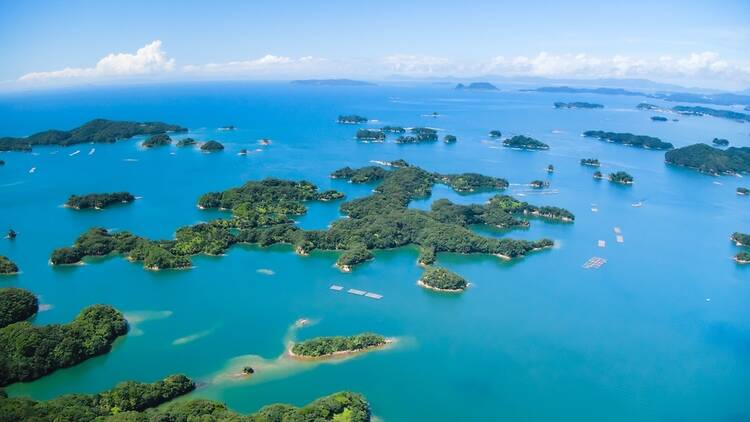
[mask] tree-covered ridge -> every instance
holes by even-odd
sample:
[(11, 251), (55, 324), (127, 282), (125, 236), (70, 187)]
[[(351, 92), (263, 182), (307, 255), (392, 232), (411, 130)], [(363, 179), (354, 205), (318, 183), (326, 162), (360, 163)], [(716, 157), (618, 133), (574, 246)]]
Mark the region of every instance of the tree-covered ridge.
[(18, 266), (8, 258), (4, 256), (0, 255), (0, 275), (4, 275), (13, 274), (17, 273), (19, 270)]
[(595, 130), (591, 130), (583, 133), (584, 136), (598, 139), (604, 141), (621, 144), (640, 148), (665, 150), (674, 148), (671, 143), (665, 142), (658, 138), (644, 135), (636, 135), (629, 133), (618, 133)]
[(563, 102), (555, 102), (554, 107), (559, 109), (562, 108), (571, 108), (592, 109), (596, 109), (603, 108), (605, 107), (601, 104), (585, 102), (571, 102), (567, 103)]
[(545, 150), (549, 149), (549, 145), (546, 144), (533, 138), (521, 135), (517, 135), (505, 140), (504, 139), (503, 144), (505, 147), (514, 148), (534, 150)]
[(314, 358), (328, 356), (344, 352), (355, 352), (374, 347), (385, 345), (387, 341), (385, 337), (381, 335), (370, 333), (363, 333), (358, 335), (348, 336), (319, 337), (294, 344), (291, 349), (294, 356), (310, 357)]
[(357, 124), (366, 123), (368, 120), (368, 118), (362, 116), (356, 115), (339, 115), (337, 122), (341, 124)]
[(211, 152), (215, 152), (224, 150), (224, 145), (217, 141), (213, 140), (209, 140), (201, 145), (200, 148), (202, 151)]
[(631, 184), (634, 182), (634, 178), (626, 172), (623, 171), (619, 171), (614, 173), (609, 174), (609, 179), (611, 182), (623, 184)]
[(19, 288), (10, 287), (8, 288), (0, 288), (0, 328), (4, 327), (10, 324), (26, 320), (35, 314), (38, 310), (38, 300), (36, 296), (27, 290)]
[(368, 166), (357, 169), (353, 169), (347, 166), (331, 173), (331, 178), (338, 179), (347, 179), (353, 183), (368, 183), (382, 180), (386, 176), (387, 172), (386, 170), (379, 166)]
[(731, 147), (724, 150), (704, 144), (696, 144), (669, 151), (665, 154), (665, 159), (667, 163), (686, 167), (703, 172), (716, 175), (721, 174), (733, 174), (750, 172), (750, 147)]
[(150, 148), (162, 146), (166, 146), (171, 144), (172, 140), (167, 134), (161, 133), (163, 134), (159, 134), (153, 135), (146, 139), (141, 145), (146, 148)]
[(750, 121), (750, 115), (748, 114), (727, 110), (723, 110), (700, 106), (675, 106), (671, 110), (684, 115), (696, 115), (701, 116), (705, 115), (741, 121)]
[(110, 143), (140, 135), (151, 135), (169, 132), (186, 132), (187, 129), (177, 125), (173, 125), (160, 122), (143, 122), (115, 121), (103, 119), (94, 119), (77, 128), (68, 131), (60, 130), (50, 130), (34, 134), (24, 138), (0, 137), (0, 151), (30, 151), (34, 146), (51, 145), (66, 146), (83, 143)]
[(95, 193), (83, 195), (71, 195), (65, 205), (68, 207), (80, 210), (93, 208), (96, 209), (102, 209), (114, 204), (129, 203), (135, 200), (135, 197), (131, 194), (127, 192), (117, 192), (113, 193)]
[(73, 321), (67, 324), (55, 324), (43, 326), (34, 326), (24, 321), (11, 324), (0, 329), (0, 367), (0, 387), (20, 381), (31, 381), (59, 369), (75, 365), (92, 357), (108, 352), (116, 338), (126, 333), (128, 328), (127, 323), (122, 314), (110, 306), (102, 305), (94, 305), (84, 309)]
[(460, 291), (465, 290), (468, 286), (468, 284), (464, 278), (444, 268), (436, 267), (427, 267), (419, 280), (420, 284), (432, 289), (448, 291)]

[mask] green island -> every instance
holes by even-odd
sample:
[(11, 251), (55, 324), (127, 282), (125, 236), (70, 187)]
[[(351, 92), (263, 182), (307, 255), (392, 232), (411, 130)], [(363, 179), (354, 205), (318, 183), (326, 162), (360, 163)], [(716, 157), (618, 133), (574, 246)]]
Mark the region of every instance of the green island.
[(588, 158), (586, 159), (582, 159), (580, 160), (580, 164), (585, 166), (598, 167), (600, 166), (600, 161), (596, 158)]
[(0, 363), (0, 387), (21, 381), (30, 381), (41, 377), (59, 369), (75, 365), (95, 356), (108, 352), (116, 338), (126, 333), (128, 329), (127, 322), (120, 312), (107, 305), (94, 305), (86, 308), (69, 324), (54, 324), (42, 326), (35, 326), (25, 321), (13, 323), (0, 329)]
[(693, 169), (705, 173), (715, 175), (724, 174), (731, 175), (748, 172), (750, 171), (750, 147), (731, 147), (724, 150), (700, 143), (687, 146), (669, 151), (665, 154), (665, 159), (667, 163)]
[(6, 288), (0, 288), (0, 329), (14, 323), (26, 320), (37, 313), (39, 305), (37, 297), (29, 291), (19, 288), (10, 287)]
[(176, 144), (177, 147), (183, 147), (192, 146), (196, 144), (197, 142), (192, 138), (187, 137), (189, 138), (180, 139)]
[(750, 195), (750, 189), (749, 189), (745, 187), (737, 187), (736, 191), (737, 195), (745, 196)]
[(658, 106), (652, 104), (646, 103), (639, 103), (636, 107), (637, 109), (642, 110), (658, 111), (662, 110), (662, 108)]
[(460, 83), (456, 85), (455, 90), (469, 90), (490, 91), (496, 91), (499, 89), (492, 84), (488, 82), (472, 82), (467, 85)]
[(745, 251), (741, 251), (734, 256), (734, 260), (739, 264), (746, 264), (750, 263), (750, 253), (749, 253)]
[(721, 138), (714, 138), (712, 141), (713, 144), (719, 146), (729, 146), (730, 143), (729, 140)]
[(546, 169), (548, 173), (554, 173), (555, 167), (554, 169), (554, 165), (550, 164), (549, 164)]
[[(430, 212), (407, 208), (412, 200), (429, 196), (434, 183), (447, 184), (459, 192), (483, 189), (502, 189), (508, 185), (506, 180), (469, 173), (456, 175), (438, 175), (401, 162), (402, 167), (396, 167), (385, 173), (372, 195), (343, 203), (340, 210), (348, 217), (334, 221), (327, 230), (303, 230), (296, 226), (290, 216), (306, 213), (305, 201), (321, 200), (330, 196), (329, 192), (318, 192), (316, 186), (308, 182), (298, 182), (270, 179), (249, 182), (238, 188), (204, 194), (198, 201), (199, 208), (231, 209), (233, 217), (179, 228), (174, 240), (154, 241), (136, 236), (128, 232), (111, 233), (101, 228), (93, 228), (81, 235), (71, 247), (60, 248), (53, 251), (50, 260), (54, 265), (79, 263), (85, 256), (102, 256), (117, 252), (132, 261), (143, 262), (146, 269), (186, 268), (191, 265), (190, 257), (197, 254), (221, 255), (236, 243), (248, 243), (268, 246), (279, 243), (292, 245), (296, 253), (305, 255), (316, 249), (344, 252), (338, 264), (340, 268), (347, 268), (369, 258), (361, 249), (369, 251), (417, 245), (422, 253), (431, 255), (440, 252), (492, 254), (506, 259), (521, 257), (530, 252), (553, 246), (552, 240), (544, 239), (534, 241), (505, 238), (486, 238), (473, 233), (468, 226), (475, 224), (485, 224), (502, 228), (529, 227), (529, 221), (517, 217), (535, 217), (566, 222), (574, 222), (575, 216), (565, 209), (545, 206), (538, 207), (505, 195), (496, 195), (485, 204), (458, 205), (446, 200), (435, 201)], [(333, 172), (343, 179), (357, 174), (358, 170), (346, 169)]]
[(95, 394), (70, 394), (44, 401), (38, 401), (23, 397), (9, 397), (0, 391), (0, 413), (5, 421), (21, 421), (58, 422), (64, 421), (91, 422), (159, 421), (166, 422), (212, 422), (223, 421), (248, 422), (369, 422), (371, 417), (369, 403), (359, 394), (348, 392), (339, 392), (316, 400), (302, 407), (283, 404), (266, 405), (255, 413), (244, 415), (229, 410), (224, 404), (206, 399), (174, 400), (195, 390), (195, 382), (183, 375), (172, 375), (154, 383), (142, 383), (131, 381), (122, 382), (110, 390)]
[(434, 142), (438, 140), (437, 131), (433, 129), (429, 128), (421, 127), (416, 127), (409, 130), (414, 135), (408, 136), (399, 136), (396, 141), (396, 143), (403, 144), (410, 144), (428, 142)]
[(385, 126), (381, 128), (381, 132), (400, 134), (406, 133), (406, 129), (400, 126)]
[(583, 132), (583, 136), (587, 137), (596, 138), (603, 141), (641, 148), (650, 149), (666, 150), (674, 148), (671, 143), (665, 142), (658, 138), (644, 135), (636, 135), (629, 133), (619, 133), (594, 130)]
[(504, 147), (531, 150), (545, 150), (549, 149), (549, 145), (546, 144), (533, 138), (521, 135), (516, 135), (511, 138), (504, 140), (503, 143)]
[(664, 122), (668, 121), (668, 118), (661, 116), (651, 116), (650, 120), (651, 119), (653, 121), (660, 122)]
[(619, 171), (614, 173), (610, 173), (608, 177), (610, 182), (629, 185), (634, 183), (634, 179), (631, 175), (623, 171)]
[(453, 135), (449, 134), (448, 134), (444, 136), (444, 143), (449, 144), (451, 144), (457, 142), (457, 137)]
[(417, 283), (422, 287), (438, 291), (449, 292), (460, 292), (465, 290), (469, 285), (465, 279), (458, 275), (444, 268), (438, 267), (430, 267), (428, 266)]
[(200, 150), (207, 152), (216, 152), (224, 150), (224, 145), (214, 140), (210, 140), (200, 145)]
[(748, 114), (727, 110), (723, 110), (700, 106), (675, 106), (671, 110), (683, 115), (689, 115), (702, 116), (707, 115), (715, 117), (730, 119), (740, 121), (750, 121), (750, 115)]
[(143, 122), (115, 121), (103, 119), (95, 119), (69, 131), (61, 130), (49, 130), (21, 138), (5, 137), (0, 138), (0, 151), (30, 151), (35, 146), (42, 146), (51, 145), (66, 146), (84, 143), (111, 143), (141, 135), (151, 135), (169, 132), (187, 132), (187, 129), (180, 126), (157, 122)]
[(386, 136), (384, 132), (380, 130), (363, 129), (359, 129), (356, 134), (356, 138), (359, 140), (376, 141), (381, 141), (385, 140)]
[(593, 174), (593, 178), (599, 180), (603, 179), (604, 177), (601, 171), (595, 171)]
[(591, 109), (598, 109), (605, 107), (601, 104), (585, 102), (571, 102), (567, 103), (563, 102), (555, 102), (554, 107), (558, 109), (565, 108), (572, 109), (570, 108)]
[(750, 234), (740, 233), (741, 232), (736, 232), (732, 234), (731, 239), (737, 246), (741, 246), (750, 247)]
[(172, 141), (168, 134), (157, 134), (151, 136), (145, 140), (141, 145), (146, 148), (150, 148), (170, 145)]
[(133, 195), (127, 192), (117, 192), (113, 193), (97, 193), (82, 195), (71, 195), (66, 202), (65, 206), (76, 210), (89, 209), (93, 208), (99, 210), (115, 204), (123, 204), (132, 202), (136, 199)]
[(289, 351), (291, 356), (303, 358), (320, 358), (353, 353), (384, 346), (389, 342), (384, 336), (371, 333), (363, 333), (351, 336), (342, 336), (318, 337), (294, 344)]
[(530, 187), (534, 189), (543, 189), (549, 187), (549, 182), (540, 180), (535, 180), (531, 182), (530, 183)]
[(501, 138), (502, 136), (502, 132), (498, 130), (492, 130), (489, 132), (489, 136), (492, 138)]
[(362, 116), (356, 115), (339, 115), (337, 121), (338, 123), (343, 124), (360, 124), (368, 122), (368, 118)]
[(0, 255), (0, 275), (9, 275), (18, 273), (19, 269), (17, 265), (8, 258), (4, 256)]

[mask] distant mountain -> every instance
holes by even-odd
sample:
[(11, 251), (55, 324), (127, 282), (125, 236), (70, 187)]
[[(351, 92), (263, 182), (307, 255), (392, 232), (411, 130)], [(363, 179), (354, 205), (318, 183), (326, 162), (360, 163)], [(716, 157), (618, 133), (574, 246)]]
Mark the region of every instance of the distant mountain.
[(532, 89), (523, 89), (520, 91), (552, 92), (550, 93), (585, 93), (589, 94), (612, 95), (642, 96), (651, 96), (641, 92), (631, 91), (619, 88), (577, 88), (565, 86), (557, 86), (553, 87), (543, 87)]
[(498, 90), (498, 88), (492, 84), (488, 82), (473, 82), (466, 85), (462, 83), (457, 84), (455, 88), (457, 90), (482, 90), (487, 91)]
[(682, 92), (667, 92), (647, 93), (635, 91), (631, 91), (620, 88), (591, 88), (560, 86), (553, 86), (551, 87), (543, 87), (531, 89), (524, 89), (521, 91), (529, 91), (559, 93), (575, 94), (580, 93), (590, 94), (609, 95), (641, 96), (649, 98), (661, 99), (666, 101), (704, 104), (723, 105), (750, 105), (750, 95), (743, 95), (731, 93), (720, 93), (702, 94)]
[(292, 84), (299, 85), (327, 86), (373, 86), (376, 84), (368, 82), (356, 80), (346, 79), (307, 79), (305, 80), (297, 80), (291, 81)]

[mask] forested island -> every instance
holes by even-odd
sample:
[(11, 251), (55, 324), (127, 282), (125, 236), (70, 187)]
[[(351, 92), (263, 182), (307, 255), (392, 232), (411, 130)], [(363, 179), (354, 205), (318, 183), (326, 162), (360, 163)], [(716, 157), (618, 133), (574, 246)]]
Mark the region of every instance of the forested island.
[(290, 83), (294, 85), (317, 86), (375, 86), (376, 84), (369, 82), (356, 80), (346, 79), (307, 79), (305, 80), (294, 80)]
[(535, 180), (529, 183), (530, 187), (534, 189), (541, 189), (549, 187), (549, 182), (540, 180)]
[[(112, 233), (100, 228), (91, 229), (79, 237), (73, 246), (54, 250), (50, 259), (54, 265), (76, 263), (86, 256), (101, 256), (113, 253), (121, 254), (134, 261), (142, 262), (147, 269), (181, 268), (190, 267), (190, 256), (201, 253), (220, 255), (235, 243), (250, 243), (268, 246), (278, 243), (290, 244), (298, 254), (307, 254), (316, 249), (344, 252), (347, 267), (370, 257), (362, 252), (362, 247), (368, 251), (412, 245), (420, 246), (421, 254), (444, 252), (493, 254), (505, 258), (521, 257), (530, 252), (552, 246), (553, 242), (547, 238), (534, 241), (483, 237), (471, 232), (469, 225), (484, 224), (504, 228), (529, 227), (529, 220), (518, 218), (531, 216), (570, 222), (576, 218), (569, 211), (555, 207), (538, 207), (505, 195), (497, 195), (485, 204), (458, 205), (446, 200), (435, 201), (430, 212), (407, 208), (410, 201), (429, 196), (434, 183), (445, 183), (459, 191), (475, 189), (497, 189), (508, 185), (504, 179), (472, 174), (438, 175), (404, 163), (384, 173), (372, 195), (343, 203), (340, 210), (348, 217), (334, 221), (327, 230), (304, 230), (295, 225), (291, 217), (307, 212), (303, 201), (317, 200), (329, 196), (328, 192), (318, 192), (316, 186), (308, 182), (296, 182), (273, 179), (248, 182), (243, 186), (222, 192), (207, 193), (198, 200), (199, 207), (229, 209), (233, 217), (179, 228), (175, 240), (153, 241), (125, 232)], [(344, 179), (361, 173), (354, 169), (343, 169), (333, 173)], [(367, 181), (380, 178), (379, 172), (367, 169)]]
[(381, 131), (388, 133), (402, 134), (406, 132), (405, 128), (404, 128), (400, 126), (385, 126), (381, 128)]
[(4, 256), (0, 255), (0, 275), (9, 275), (18, 273), (19, 269), (15, 263), (8, 258)]
[(595, 171), (593, 174), (593, 178), (597, 180), (601, 180), (604, 177), (601, 171)]
[(177, 147), (183, 147), (192, 146), (196, 144), (197, 142), (192, 138), (187, 137), (189, 138), (180, 139), (176, 144)]
[(619, 171), (608, 175), (610, 182), (629, 185), (634, 183), (634, 179), (631, 175), (623, 171)]
[(489, 136), (492, 138), (501, 138), (502, 136), (502, 132), (498, 130), (492, 130), (489, 132)]
[(587, 166), (598, 167), (600, 166), (600, 163), (598, 159), (594, 158), (590, 158), (586, 159), (581, 159), (580, 161), (581, 165)]
[(217, 141), (213, 140), (209, 140), (201, 145), (200, 149), (205, 152), (216, 152), (224, 150), (224, 145)]
[(661, 122), (665, 122), (669, 120), (665, 117), (661, 116), (651, 116), (651, 120), (654, 121)]
[(388, 173), (388, 171), (379, 166), (368, 166), (356, 169), (353, 169), (347, 166), (331, 173), (330, 177), (336, 179), (347, 179), (353, 183), (369, 183), (382, 180)]
[(739, 232), (736, 232), (732, 234), (731, 239), (737, 246), (741, 246), (750, 247), (750, 234), (747, 234)]
[(403, 144), (409, 144), (429, 142), (434, 142), (438, 140), (437, 130), (433, 129), (424, 127), (416, 127), (409, 130), (414, 135), (408, 136), (399, 136), (396, 141), (396, 143)]
[(60, 130), (49, 130), (21, 138), (5, 137), (0, 138), (0, 151), (30, 151), (35, 146), (53, 145), (64, 146), (85, 143), (110, 143), (140, 135), (147, 135), (162, 134), (168, 132), (187, 132), (187, 129), (180, 126), (157, 122), (144, 122), (114, 121), (103, 119), (95, 119), (77, 128), (68, 131)]
[(23, 397), (9, 398), (0, 391), (0, 413), (4, 421), (73, 422), (103, 422), (110, 421), (157, 422), (216, 422), (220, 421), (235, 422), (370, 422), (370, 406), (361, 395), (348, 392), (340, 392), (316, 400), (301, 408), (285, 404), (269, 405), (252, 414), (242, 415), (229, 410), (224, 404), (206, 399), (173, 400), (196, 389), (196, 383), (183, 375), (172, 375), (154, 383), (144, 383), (129, 381), (120, 383), (112, 389), (98, 394), (71, 394), (44, 401), (38, 401)]
[(448, 134), (444, 136), (444, 143), (449, 144), (451, 144), (457, 142), (457, 137), (453, 135), (449, 134)]
[(380, 130), (363, 129), (359, 129), (356, 134), (356, 138), (359, 140), (373, 141), (377, 142), (381, 142), (385, 140), (386, 136), (384, 132)]
[(65, 206), (76, 210), (89, 209), (93, 208), (99, 210), (115, 204), (123, 204), (132, 202), (135, 200), (135, 196), (127, 192), (117, 192), (113, 193), (95, 193), (83, 195), (71, 195), (66, 202)]
[(6, 288), (0, 288), (0, 329), (14, 323), (27, 320), (32, 316), (37, 313), (39, 305), (37, 297), (29, 291), (19, 288), (10, 287)]
[(150, 148), (170, 145), (172, 141), (168, 134), (157, 134), (151, 136), (142, 143), (142, 146), (146, 148)]
[(504, 147), (531, 150), (545, 150), (549, 149), (549, 145), (546, 144), (533, 138), (521, 135), (516, 135), (511, 138), (504, 140), (503, 143)]
[(455, 90), (469, 90), (490, 91), (496, 91), (499, 89), (492, 84), (488, 82), (472, 82), (467, 85), (460, 83), (456, 85)]
[(745, 251), (741, 251), (734, 256), (734, 259), (737, 263), (742, 264), (749, 264), (750, 262), (750, 253), (749, 253)]
[(749, 189), (745, 187), (738, 187), (736, 190), (737, 195), (745, 196), (750, 195), (750, 189)]
[(635, 107), (640, 110), (659, 111), (664, 110), (660, 107), (652, 104), (646, 103), (640, 103)]
[(706, 115), (735, 120), (743, 122), (746, 121), (750, 121), (750, 115), (748, 114), (727, 110), (723, 110), (700, 106), (676, 106), (671, 109), (680, 114), (702, 116)]
[(713, 144), (721, 147), (728, 146), (730, 142), (726, 139), (720, 138), (714, 138), (712, 141)]
[(115, 339), (127, 332), (128, 326), (122, 314), (110, 306), (102, 305), (95, 305), (85, 308), (71, 323), (35, 326), (25, 321), (15, 322), (0, 329), (0, 363), (0, 387), (21, 381), (30, 381), (48, 374), (58, 369), (73, 366), (90, 358), (108, 352)]
[(312, 358), (319, 358), (358, 352), (386, 345), (388, 341), (384, 336), (371, 333), (363, 333), (358, 335), (348, 336), (318, 337), (294, 344), (289, 351), (293, 357)]
[(419, 286), (434, 290), (446, 292), (460, 292), (466, 289), (469, 284), (460, 276), (444, 268), (436, 267), (427, 267), (418, 282)]
[(666, 150), (674, 148), (671, 143), (665, 142), (658, 138), (644, 135), (636, 135), (629, 133), (619, 133), (593, 130), (582, 133), (586, 137), (596, 138), (603, 141), (641, 148), (650, 149)]
[(605, 108), (602, 104), (583, 102), (571, 102), (567, 103), (563, 102), (555, 102), (554, 107), (558, 109), (566, 108), (569, 109), (575, 108), (586, 109), (596, 109)]
[(340, 115), (337, 120), (338, 123), (343, 124), (360, 124), (365, 123), (369, 120), (367, 118), (362, 116), (356, 115)]
[(702, 172), (714, 175), (724, 174), (731, 175), (748, 172), (750, 171), (750, 147), (731, 147), (724, 150), (700, 143), (668, 151), (665, 155), (665, 159), (667, 163), (690, 168)]

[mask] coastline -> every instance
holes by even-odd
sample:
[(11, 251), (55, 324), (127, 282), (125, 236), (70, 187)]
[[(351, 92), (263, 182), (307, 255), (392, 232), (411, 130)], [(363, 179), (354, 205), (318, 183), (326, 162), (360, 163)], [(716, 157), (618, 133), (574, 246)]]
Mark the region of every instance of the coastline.
[(291, 343), (287, 348), (284, 355), (294, 360), (303, 361), (323, 361), (336, 359), (356, 355), (362, 354), (382, 349), (394, 344), (397, 342), (397, 338), (386, 338), (383, 344), (355, 350), (349, 350), (339, 351), (324, 355), (314, 357), (295, 354), (292, 350), (295, 343)]
[(436, 291), (450, 293), (460, 293), (471, 287), (471, 283), (467, 283), (467, 285), (465, 289), (445, 289), (439, 288), (432, 286), (430, 286), (423, 282), (422, 279), (418, 279), (416, 284), (420, 286), (420, 287)]

